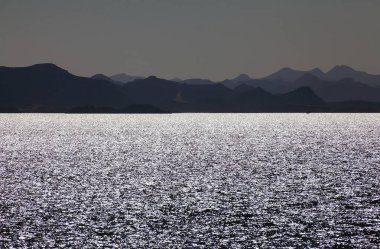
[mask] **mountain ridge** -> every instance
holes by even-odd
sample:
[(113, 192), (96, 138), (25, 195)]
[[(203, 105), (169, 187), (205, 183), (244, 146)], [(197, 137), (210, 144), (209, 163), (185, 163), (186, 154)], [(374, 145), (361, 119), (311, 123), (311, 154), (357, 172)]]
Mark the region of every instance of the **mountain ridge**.
[[(117, 110), (126, 110), (127, 106), (135, 105), (144, 107), (134, 109), (142, 111), (157, 108), (166, 112), (297, 112), (351, 110), (359, 110), (380, 111), (380, 93), (380, 89), (363, 83), (353, 79), (342, 79), (335, 81), (331, 81), (315, 76), (323, 71), (317, 68), (310, 71), (295, 71), (289, 68), (282, 70), (281, 74), (291, 73), (294, 81), (288, 82), (282, 79), (253, 79), (243, 74), (229, 80), (207, 84), (191, 84), (163, 79), (153, 76), (134, 80), (124, 84), (117, 84), (109, 77), (101, 74), (95, 75), (89, 78), (77, 76), (51, 63), (33, 65), (28, 67), (0, 67), (0, 111), (9, 112), (63, 112), (81, 107), (93, 107), (92, 111)], [(342, 71), (353, 72), (353, 69), (346, 67), (339, 67), (331, 71), (336, 73)], [(294, 75), (301, 76), (295, 79)]]

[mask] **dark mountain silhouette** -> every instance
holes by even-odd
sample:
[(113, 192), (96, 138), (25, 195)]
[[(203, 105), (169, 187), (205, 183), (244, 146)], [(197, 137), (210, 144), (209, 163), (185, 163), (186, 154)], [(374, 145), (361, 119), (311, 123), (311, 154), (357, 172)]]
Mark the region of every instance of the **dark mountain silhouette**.
[(230, 89), (234, 89), (240, 85), (244, 83), (245, 82), (235, 82), (231, 80), (227, 79), (225, 80), (221, 82), (219, 82), (225, 86)]
[(299, 88), (294, 91), (288, 93), (282, 94), (272, 94), (262, 88), (258, 87), (246, 92), (242, 93), (237, 96), (229, 103), (233, 111), (246, 112), (299, 112), (322, 111), (328, 109), (326, 103), (314, 93), (311, 89), (307, 87), (303, 87)]
[(293, 82), (305, 74), (309, 72), (307, 71), (302, 71), (296, 70), (289, 68), (285, 67), (287, 68), (283, 68), (276, 72), (264, 78), (267, 80), (278, 80), (288, 82)]
[[(294, 83), (300, 79), (305, 82), (304, 76), (310, 77), (315, 76), (321, 80), (334, 82), (337, 81), (350, 78), (358, 82), (371, 86), (380, 87), (380, 75), (373, 75), (363, 72), (355, 70), (347, 66), (336, 66), (325, 74), (321, 69), (315, 68), (309, 71), (296, 70), (286, 67), (266, 77), (259, 79), (251, 79), (247, 74), (242, 74), (233, 79), (229, 79), (219, 82), (231, 89), (234, 89), (238, 86), (244, 83), (250, 86), (261, 87), (273, 93), (282, 93), (295, 88), (296, 85), (288, 86), (289, 83)], [(207, 79), (191, 79), (183, 81), (186, 83), (193, 84), (213, 84), (218, 83)]]
[(310, 87), (314, 89), (315, 88), (327, 87), (328, 86), (332, 83), (327, 81), (326, 81), (310, 73), (307, 73), (305, 74), (296, 80), (295, 79), (294, 84), (287, 84), (294, 88), (297, 88), (302, 86), (306, 86)]
[(82, 106), (80, 107), (76, 107), (71, 109), (66, 112), (69, 113), (75, 114), (90, 113), (97, 113), (101, 114), (110, 113), (118, 113), (120, 112), (118, 109), (110, 107), (104, 107), (86, 106)]
[[(319, 96), (327, 102), (346, 101), (356, 100), (372, 102), (380, 102), (380, 88), (369, 86), (351, 79), (343, 79), (336, 81), (332, 81), (324, 80), (310, 73), (306, 73), (293, 82), (284, 82), (280, 80), (270, 80), (266, 79), (258, 80), (253, 80), (244, 82), (244, 85), (255, 87), (260, 87), (271, 93), (276, 94), (285, 93), (304, 86), (309, 87)], [(241, 92), (242, 88), (236, 89)]]
[(244, 84), (248, 86), (258, 88), (256, 87), (262, 88), (272, 93), (283, 93), (289, 91), (290, 87), (288, 82), (284, 82), (280, 80), (276, 80), (258, 79), (252, 79), (252, 80), (241, 82), (223, 81), (222, 84), (230, 88), (231, 89), (235, 89), (242, 84)]
[(329, 103), (329, 106), (330, 112), (351, 113), (355, 112), (360, 113), (372, 113), (376, 112), (376, 113), (380, 112), (380, 102), (375, 103), (377, 102), (356, 101), (346, 101), (344, 102), (335, 102)]
[(280, 100), (274, 95), (266, 91), (262, 88), (259, 87), (243, 93), (237, 96), (232, 102), (232, 103), (236, 110), (240, 109), (244, 111), (257, 111), (263, 109), (271, 110), (273, 107), (273, 109), (280, 104)]
[(342, 79), (326, 87), (322, 88), (315, 88), (316, 93), (320, 95), (324, 99), (329, 102), (344, 101), (349, 101), (354, 100), (374, 102), (380, 102), (380, 88), (372, 87), (355, 81), (351, 79)]
[(326, 73), (324, 77), (321, 78), (328, 80), (335, 81), (347, 78), (350, 78), (354, 80), (371, 86), (375, 86), (379, 87), (380, 85), (380, 75), (372, 75), (365, 72), (355, 70), (350, 67), (342, 65), (338, 66), (336, 66)]
[(146, 79), (134, 81), (124, 86), (128, 96), (134, 103), (153, 105), (165, 110), (172, 112), (180, 112), (184, 111), (199, 112), (223, 112), (230, 111), (235, 112), (240, 111), (245, 112), (286, 110), (287, 107), (297, 111), (307, 111), (313, 106), (324, 106), (324, 101), (317, 97), (311, 89), (303, 87), (291, 93), (280, 95), (275, 95), (268, 92), (261, 88), (256, 88), (246, 85), (244, 91), (239, 91), (243, 86), (234, 91), (221, 84), (216, 83), (211, 85), (200, 85), (182, 84), (166, 80), (151, 76)]
[(343, 101), (348, 101), (355, 100), (374, 102), (380, 102), (380, 88), (374, 87), (369, 86), (351, 79), (343, 79), (336, 81), (329, 81), (323, 80), (313, 75), (309, 74), (305, 74), (286, 89), (288, 91), (294, 90), (294, 89), (302, 86), (306, 86), (312, 88), (318, 96), (322, 97), (326, 101), (330, 102)]
[(237, 93), (242, 93), (250, 91), (254, 89), (255, 87), (252, 86), (245, 83), (242, 83), (234, 89)]
[(117, 81), (116, 81), (107, 76), (103, 74), (96, 74), (91, 77), (90, 77), (91, 79), (104, 80), (118, 85), (122, 85), (125, 83)]
[(220, 84), (204, 85), (199, 85), (185, 84), (162, 79), (153, 76), (147, 77), (149, 78), (134, 81), (124, 86), (128, 97), (135, 103), (142, 104), (150, 104), (169, 111), (201, 111), (206, 111), (208, 107), (213, 109), (215, 105), (233, 96), (235, 92)]
[(284, 94), (278, 95), (281, 98), (282, 102), (286, 105), (305, 106), (325, 106), (325, 101), (314, 93), (314, 91), (309, 87), (300, 87), (293, 91)]
[(289, 82), (293, 82), (300, 78), (306, 74), (310, 74), (315, 76), (321, 79), (329, 81), (337, 81), (349, 78), (367, 85), (379, 87), (380, 85), (380, 75), (372, 75), (365, 72), (359, 71), (347, 66), (343, 65), (336, 66), (326, 73), (325, 73), (318, 68), (316, 68), (310, 71), (304, 71), (296, 70), (289, 68), (284, 68), (264, 78), (270, 80), (279, 80)]
[(149, 104), (159, 106), (166, 102), (175, 100), (179, 91), (181, 87), (180, 83), (158, 78), (154, 76), (151, 76), (145, 79), (136, 80), (123, 86), (128, 97), (133, 103), (142, 104)]
[(343, 78), (354, 78), (359, 72), (350, 67), (343, 65), (338, 65), (334, 67), (324, 75), (327, 77), (327, 78), (335, 80), (339, 80)]
[(127, 83), (131, 82), (138, 79), (144, 79), (144, 77), (140, 76), (132, 76), (124, 73), (120, 73), (120, 74), (113, 75), (108, 78), (112, 79), (114, 81), (124, 83), (124, 84)]
[(184, 84), (180, 90), (180, 95), (182, 102), (187, 104), (187, 108), (189, 108), (193, 111), (202, 112), (219, 112), (225, 108), (224, 103), (236, 95), (236, 92), (218, 83), (210, 85), (192, 85)]
[(218, 82), (212, 81), (208, 79), (198, 79), (196, 78), (184, 80), (182, 82), (187, 84), (196, 85), (210, 85), (214, 84), (221, 83), (227, 87), (231, 89), (235, 88), (236, 87), (242, 83), (246, 81), (253, 80), (246, 74), (241, 74), (236, 77), (232, 79), (227, 79), (221, 82)]
[(195, 79), (187, 79), (182, 81), (182, 83), (188, 84), (191, 85), (211, 85), (216, 83), (212, 81), (207, 79), (199, 79), (193, 78)]
[(318, 68), (315, 68), (313, 69), (309, 72), (307, 73), (311, 73), (310, 74), (320, 78), (323, 78), (325, 74), (322, 70)]
[(126, 113), (139, 114), (137, 113), (152, 114), (168, 113), (170, 113), (164, 110), (163, 110), (151, 105), (139, 105), (133, 104), (135, 105), (130, 105), (126, 107), (121, 109), (121, 113)]
[(181, 94), (183, 101), (190, 103), (207, 101), (215, 99), (225, 100), (230, 98), (234, 96), (235, 92), (227, 88), (223, 85), (222, 84), (204, 85), (186, 85), (186, 84), (181, 87)]
[(103, 74), (97, 74), (93, 75), (92, 77), (90, 77), (91, 79), (104, 80), (111, 82), (114, 82), (112, 79), (107, 76)]
[(232, 79), (227, 79), (221, 82), (222, 84), (231, 89), (233, 89), (240, 85), (241, 84), (246, 82), (249, 81), (253, 80), (249, 75), (245, 74), (241, 74), (236, 77)]
[(253, 79), (248, 75), (246, 74), (241, 74), (236, 77), (232, 79), (231, 80), (231, 81), (236, 82), (243, 82), (248, 81)]
[(18, 109), (14, 107), (4, 106), (0, 106), (0, 113), (16, 113), (20, 112), (19, 109)]
[[(91, 78), (79, 77), (71, 74), (67, 71), (52, 64), (39, 64), (28, 67), (11, 68), (7, 67), (0, 67), (0, 112), (60, 112), (89, 113), (151, 113), (174, 112), (319, 112), (341, 111), (346, 112), (375, 112), (380, 111), (380, 88), (367, 85), (352, 79), (346, 78), (334, 81), (326, 80), (316, 76), (324, 73), (318, 69), (314, 69), (308, 72), (285, 69), (280, 73), (286, 76), (279, 79), (251, 79), (245, 75), (240, 76), (232, 80), (227, 80), (220, 83), (196, 84), (166, 80), (151, 76), (147, 78), (135, 80), (127, 84), (117, 85), (109, 77), (102, 75), (96, 75)], [(346, 68), (335, 69), (335, 73), (346, 72), (353, 70)], [(284, 81), (295, 77), (300, 76), (291, 82)]]
[(133, 104), (135, 105), (130, 105), (124, 108), (118, 109), (111, 107), (99, 107), (89, 106), (77, 107), (72, 109), (67, 112), (70, 113), (78, 113), (76, 114), (83, 113), (113, 113), (117, 114), (126, 113), (143, 113), (148, 114), (165, 113), (169, 113), (153, 106), (149, 105), (137, 105)]
[(254, 87), (259, 87), (263, 88), (268, 91), (274, 94), (284, 93), (290, 91), (288, 87), (289, 83), (285, 82), (281, 80), (273, 80), (259, 79), (255, 79), (255, 80), (244, 82), (247, 84)]
[(97, 80), (75, 76), (53, 64), (39, 64), (28, 67), (12, 68), (4, 67), (0, 67), (0, 106), (10, 106), (17, 109), (27, 111), (63, 111), (69, 108), (86, 105), (103, 106), (125, 106), (130, 103), (125, 95), (116, 85), (104, 80)]

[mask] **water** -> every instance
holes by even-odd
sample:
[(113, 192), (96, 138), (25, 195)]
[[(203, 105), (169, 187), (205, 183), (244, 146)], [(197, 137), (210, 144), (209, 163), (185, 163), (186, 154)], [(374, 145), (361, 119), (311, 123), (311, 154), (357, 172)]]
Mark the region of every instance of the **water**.
[(168, 115), (65, 115), (29, 114), (14, 115), (2, 114), (0, 121), (0, 248), (63, 247), (88, 248), (99, 247), (119, 248), (259, 248), (303, 247), (314, 248), (348, 247), (377, 248), (380, 242), (380, 114), (190, 114)]

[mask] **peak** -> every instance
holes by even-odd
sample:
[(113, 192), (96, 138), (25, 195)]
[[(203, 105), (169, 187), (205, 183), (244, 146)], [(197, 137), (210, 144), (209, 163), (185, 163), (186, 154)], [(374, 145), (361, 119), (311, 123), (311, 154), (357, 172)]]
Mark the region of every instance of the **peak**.
[(355, 71), (354, 69), (348, 66), (344, 65), (337, 65), (331, 69), (330, 72), (333, 71), (345, 72), (348, 71)]
[(160, 78), (157, 77), (152, 75), (152, 76), (147, 77), (146, 79), (149, 80), (156, 80)]
[(234, 82), (239, 82), (248, 81), (252, 79), (249, 75), (245, 74), (241, 74), (231, 80)]
[(42, 64), (36, 64), (29, 67), (31, 69), (40, 71), (53, 72), (67, 73), (69, 72), (61, 68), (54, 64), (50, 63), (44, 63)]
[(277, 72), (290, 72), (297, 71), (289, 67), (285, 67), (281, 69)]
[(273, 75), (283, 76), (288, 75), (295, 75), (293, 74), (298, 73), (300, 72), (296, 70), (289, 67), (285, 67), (281, 69), (274, 73)]
[(43, 63), (39, 64), (35, 64), (30, 67), (37, 68), (42, 68), (55, 69), (59, 69), (63, 70), (63, 69), (52, 63)]
[(319, 74), (323, 74), (323, 71), (319, 68), (315, 68), (313, 69), (309, 72)]
[(109, 77), (103, 74), (96, 74), (94, 75), (90, 78), (95, 79), (99, 79), (103, 80), (112, 81)]
[(234, 78), (237, 79), (251, 79), (251, 77), (247, 74), (241, 74), (236, 77)]
[(96, 74), (91, 77), (93, 78), (104, 77), (108, 77), (106, 75), (102, 74)]
[(352, 69), (352, 68), (346, 65), (336, 65), (335, 68), (346, 69)]

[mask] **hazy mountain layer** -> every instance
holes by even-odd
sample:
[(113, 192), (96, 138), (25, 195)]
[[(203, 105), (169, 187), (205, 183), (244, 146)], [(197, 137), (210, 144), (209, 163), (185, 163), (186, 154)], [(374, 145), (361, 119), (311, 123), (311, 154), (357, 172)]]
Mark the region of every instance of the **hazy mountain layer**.
[(153, 76), (143, 79), (136, 79), (126, 84), (117, 83), (110, 77), (99, 74), (89, 78), (75, 76), (66, 71), (52, 64), (39, 64), (28, 67), (16, 68), (0, 67), (0, 112), (64, 112), (68, 111), (81, 112), (112, 112), (118, 113), (129, 112), (255, 112), (311, 112), (318, 111), (322, 112), (337, 111), (380, 111), (380, 88), (368, 85), (355, 79), (345, 78), (338, 80), (325, 80), (328, 75), (333, 78), (343, 72), (354, 72), (348, 68), (336, 68), (325, 74), (317, 69), (308, 72), (285, 69), (263, 79), (252, 79), (247, 75), (241, 75), (233, 79), (218, 83), (206, 80), (204, 84), (192, 83), (188, 81), (177, 82), (158, 78)]

